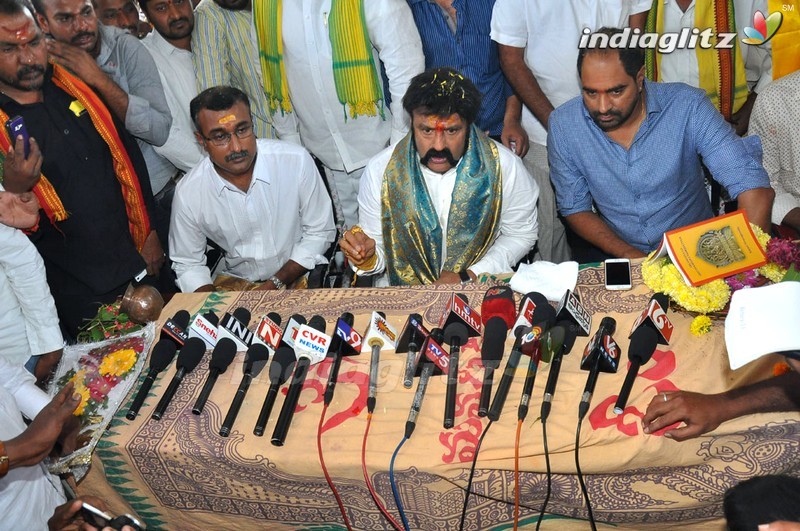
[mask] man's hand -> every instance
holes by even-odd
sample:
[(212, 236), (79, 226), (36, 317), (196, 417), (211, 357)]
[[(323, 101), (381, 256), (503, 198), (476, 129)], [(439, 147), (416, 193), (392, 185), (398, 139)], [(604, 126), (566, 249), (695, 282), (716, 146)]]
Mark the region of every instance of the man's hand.
[(61, 436), (65, 426), (73, 422), (73, 413), (80, 403), (80, 395), (73, 396), (73, 385), (71, 381), (58, 393), (48, 405), (43, 408), (23, 433), (5, 443), (8, 454), (10, 468), (35, 465), (48, 456)]
[[(517, 154), (521, 158), (525, 156), (529, 149), (529, 141), (527, 133), (521, 124), (519, 120), (507, 120), (504, 125), (501, 135), (502, 143)], [(512, 148), (511, 142), (514, 142), (515, 146)]]
[(677, 423), (681, 423), (685, 425), (665, 431), (664, 436), (678, 441), (682, 441), (699, 436), (717, 428), (725, 419), (720, 413), (724, 410), (725, 399), (719, 395), (709, 395), (683, 391), (661, 392), (653, 398), (649, 404), (642, 420), (644, 432), (650, 434)]
[(34, 374), (37, 380), (37, 385), (43, 386), (55, 370), (63, 354), (63, 349), (59, 349), (51, 352), (42, 354), (38, 359)]
[[(99, 498), (92, 496), (82, 496), (57, 507), (54, 512), (53, 516), (48, 520), (48, 527), (49, 531), (102, 531), (97, 528), (85, 522), (81, 513), (81, 509), (84, 501), (89, 504), (103, 511), (107, 511), (108, 509), (105, 503)], [(131, 526), (123, 526), (123, 531), (132, 531)], [(109, 526), (101, 530), (111, 529)]]
[(0, 223), (19, 229), (28, 229), (34, 227), (38, 223), (40, 206), (37, 197), (31, 192), (16, 193), (0, 191)]
[(106, 75), (97, 64), (96, 60), (86, 51), (78, 47), (51, 39), (47, 39), (47, 44), (49, 57), (59, 64), (65, 67), (76, 75), (82, 80), (91, 86), (96, 87), (107, 79)]
[(440, 275), (440, 276), (432, 285), (457, 284), (462, 282), (462, 281), (458, 273), (450, 271), (443, 270)]
[(739, 136), (743, 136), (748, 132), (750, 117), (757, 95), (755, 92), (750, 92), (746, 100), (740, 109), (732, 115), (730, 122)]
[(370, 261), (375, 255), (376, 242), (360, 229), (357, 230), (351, 229), (345, 232), (340, 241), (340, 247), (350, 262), (352, 264), (359, 268)]
[(146, 239), (140, 254), (144, 259), (146, 263), (148, 275), (158, 276), (159, 272), (165, 261), (165, 254), (160, 244), (156, 231), (153, 229)]
[(30, 192), (40, 179), (43, 157), (38, 144), (33, 137), (29, 138), (30, 149), (28, 157), (24, 157), (24, 142), (21, 135), (12, 140), (13, 144), (9, 149), (3, 167), (3, 186), (8, 192), (21, 193)]

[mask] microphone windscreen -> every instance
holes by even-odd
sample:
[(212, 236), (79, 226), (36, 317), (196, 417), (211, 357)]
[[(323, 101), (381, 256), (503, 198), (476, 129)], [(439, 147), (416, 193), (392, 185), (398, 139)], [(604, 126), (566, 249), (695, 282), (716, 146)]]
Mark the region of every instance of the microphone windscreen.
[(269, 312), (266, 317), (270, 319), (271, 321), (277, 325), (281, 325), (281, 316), (275, 312)]
[(149, 366), (150, 369), (159, 372), (163, 370), (171, 364), (177, 350), (177, 345), (171, 341), (162, 340), (156, 343), (151, 354)]
[(219, 318), (215, 312), (211, 311), (209, 311), (203, 315), (206, 320), (214, 326), (217, 327), (219, 324)]
[(322, 316), (318, 315), (314, 315), (308, 322), (308, 326), (317, 330), (325, 334), (326, 326), (326, 321)]
[(485, 367), (487, 363), (498, 362), (502, 359), (508, 328), (505, 321), (499, 317), (494, 317), (485, 322), (483, 343), (481, 349), (481, 358)]
[(635, 361), (642, 365), (649, 361), (657, 346), (658, 342), (658, 335), (656, 331), (649, 327), (639, 327), (631, 336), (628, 356), (631, 361)]
[(481, 316), (483, 324), (486, 325), (491, 318), (498, 317), (505, 321), (507, 330), (512, 327), (516, 317), (516, 306), (514, 300), (513, 290), (507, 286), (489, 288), (486, 293), (481, 304)]
[(557, 325), (548, 330), (542, 338), (543, 347), (540, 348), (540, 355), (541, 361), (549, 363), (553, 358), (553, 356), (563, 348), (566, 331), (564, 327)]
[(243, 369), (243, 373), (250, 373), (253, 378), (256, 378), (260, 373), (268, 362), (270, 354), (269, 350), (265, 345), (258, 343), (253, 343), (248, 349), (245, 357), (245, 361)]
[(250, 324), (249, 323), (251, 318), (251, 314), (249, 310), (243, 307), (238, 307), (240, 308), (235, 309), (232, 315), (243, 324), (246, 326)]
[(661, 292), (657, 292), (650, 298), (656, 300), (664, 311), (667, 312), (669, 308), (669, 300), (667, 295)]
[(190, 315), (188, 311), (182, 309), (177, 311), (173, 317), (172, 321), (183, 329), (185, 329), (188, 327), (190, 319)]
[(348, 312), (344, 312), (340, 317), (347, 325), (352, 327), (354, 322), (354, 317), (352, 313)]
[(296, 357), (294, 352), (290, 347), (280, 346), (276, 351), (269, 369), (269, 376), (271, 384), (281, 385), (287, 381), (293, 370), (294, 365), (296, 361)]
[(464, 345), (468, 339), (468, 334), (466, 326), (459, 322), (452, 322), (444, 330), (444, 335), (445, 343), (452, 345), (457, 344), (460, 346)]
[(545, 298), (543, 303), (536, 301), (536, 307), (533, 313), (532, 321), (534, 325), (547, 323), (545, 324), (551, 325), (555, 323), (556, 315), (556, 311)]
[(237, 351), (236, 344), (229, 338), (223, 336), (217, 343), (212, 352), (209, 367), (211, 369), (217, 369), (220, 373), (224, 373), (236, 355)]
[(565, 331), (564, 336), (563, 347), (562, 347), (564, 354), (568, 354), (573, 347), (577, 337), (578, 333), (578, 328), (575, 324), (570, 321), (560, 321), (557, 325), (563, 327)]
[(177, 361), (178, 368), (183, 367), (186, 372), (191, 372), (198, 365), (206, 351), (206, 344), (202, 339), (195, 337), (187, 339), (187, 340), (180, 351)]

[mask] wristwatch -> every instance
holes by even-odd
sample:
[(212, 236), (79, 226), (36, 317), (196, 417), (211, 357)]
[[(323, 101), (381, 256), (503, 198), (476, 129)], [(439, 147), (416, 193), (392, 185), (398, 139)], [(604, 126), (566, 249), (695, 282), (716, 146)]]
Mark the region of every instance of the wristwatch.
[(8, 473), (9, 467), (9, 458), (3, 441), (0, 441), (0, 478), (4, 477)]
[(460, 278), (462, 282), (466, 283), (471, 282), (471, 278), (468, 273), (467, 270), (462, 270), (462, 271), (458, 273)]
[(267, 280), (274, 284), (277, 290), (282, 290), (286, 289), (286, 284), (277, 277), (278, 276), (273, 275)]

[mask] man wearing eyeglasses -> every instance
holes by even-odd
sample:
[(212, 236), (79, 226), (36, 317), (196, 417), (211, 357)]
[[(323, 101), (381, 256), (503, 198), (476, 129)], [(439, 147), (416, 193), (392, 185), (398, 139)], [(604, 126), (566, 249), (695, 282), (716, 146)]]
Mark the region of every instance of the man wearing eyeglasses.
[[(173, 203), (169, 246), (178, 285), (183, 292), (211, 291), (222, 277), (234, 277), (256, 284), (255, 289), (282, 289), (296, 282), (323, 260), (322, 254), (334, 239), (335, 233), (331, 203), (312, 158), (306, 150), (294, 144), (277, 140), (255, 139), (248, 97), (241, 90), (231, 87), (213, 87), (202, 92), (190, 102), (190, 113), (196, 129), (196, 137), (208, 155), (178, 183)], [(224, 249), (225, 257), (215, 282), (204, 255), (208, 238)]]

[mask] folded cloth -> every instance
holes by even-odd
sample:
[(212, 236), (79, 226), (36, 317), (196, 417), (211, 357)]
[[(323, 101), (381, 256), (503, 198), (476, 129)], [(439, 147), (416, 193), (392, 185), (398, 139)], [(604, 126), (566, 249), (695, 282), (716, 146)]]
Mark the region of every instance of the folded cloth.
[(512, 277), (509, 284), (513, 290), (524, 294), (534, 291), (541, 293), (550, 301), (559, 301), (563, 296), (566, 290), (574, 290), (576, 285), (579, 267), (578, 263), (574, 261), (564, 262), (559, 264), (543, 261), (538, 261), (530, 264), (520, 264), (518, 270)]

